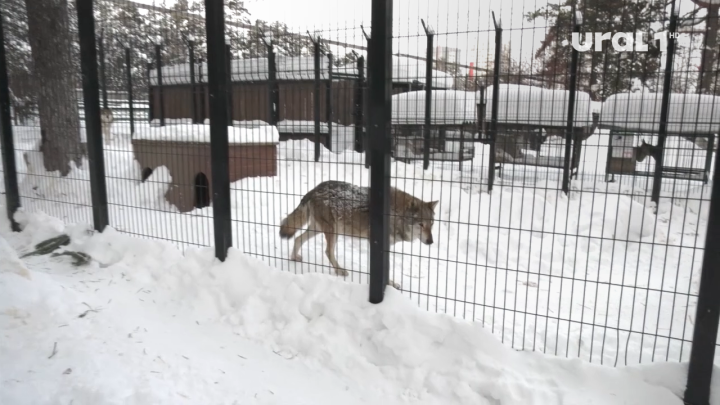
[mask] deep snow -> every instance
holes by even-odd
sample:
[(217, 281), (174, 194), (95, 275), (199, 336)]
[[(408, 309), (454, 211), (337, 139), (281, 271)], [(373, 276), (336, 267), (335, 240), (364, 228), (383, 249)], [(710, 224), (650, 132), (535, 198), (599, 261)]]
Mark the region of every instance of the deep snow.
[[(224, 264), (214, 259), (212, 248), (188, 249), (183, 254), (169, 243), (136, 239), (109, 228), (101, 234), (92, 234), (86, 225), (65, 226), (61, 221), (42, 214), (18, 214), (23, 233), (10, 233), (7, 219), (0, 219), (0, 246), (14, 255), (9, 265), (5, 255), (0, 260), (0, 370), (0, 402), (44, 404), (192, 404), (203, 403), (244, 404), (403, 404), (639, 404), (681, 404), (686, 365), (677, 363), (615, 368), (507, 348), (481, 324), (425, 311), (390, 287), (383, 304), (373, 305), (367, 301), (368, 287), (320, 274), (297, 275), (276, 270), (232, 248)], [(67, 249), (89, 253), (95, 260), (84, 267), (74, 267), (64, 258), (31, 255), (20, 263), (29, 269), (29, 278), (17, 275), (17, 252), (29, 252), (34, 244), (64, 232), (73, 238)]]

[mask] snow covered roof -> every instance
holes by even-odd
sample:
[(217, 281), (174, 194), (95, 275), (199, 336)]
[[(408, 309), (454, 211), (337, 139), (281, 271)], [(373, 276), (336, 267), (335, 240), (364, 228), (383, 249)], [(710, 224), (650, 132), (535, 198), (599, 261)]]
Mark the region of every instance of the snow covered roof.
[[(475, 93), (455, 90), (438, 90), (432, 92), (431, 103), (431, 125), (456, 125), (464, 123), (477, 121), (477, 111)], [(397, 94), (392, 96), (392, 124), (419, 125), (424, 123), (426, 92), (421, 90)]]
[[(659, 128), (662, 99), (662, 93), (623, 93), (612, 95), (604, 102), (600, 118), (600, 125), (604, 127), (620, 128), (632, 131), (658, 133)], [(704, 134), (720, 132), (720, 97), (694, 94), (671, 93), (669, 101), (668, 120), (667, 132), (677, 134)]]
[[(310, 57), (294, 57), (276, 56), (277, 80), (314, 80), (314, 59)], [(267, 58), (253, 58), (249, 59), (233, 59), (231, 62), (232, 80), (236, 82), (268, 80), (268, 63)], [(424, 62), (393, 56), (393, 83), (411, 83), (416, 80), (423, 85), (425, 81), (425, 66)], [(162, 67), (163, 85), (182, 84), (190, 84), (190, 63), (185, 63)], [(440, 88), (449, 88), (453, 86), (454, 78), (445, 72), (433, 70), (433, 87)], [(197, 82), (207, 82), (207, 62), (196, 64), (195, 69)], [(333, 68), (334, 73), (343, 74), (357, 75), (357, 69), (355, 64)], [(328, 77), (328, 66), (326, 58), (321, 58), (320, 78), (325, 81)], [(157, 84), (157, 69), (152, 69), (149, 74), (151, 86)], [(202, 72), (201, 80), (198, 80), (199, 72)]]
[[(501, 84), (499, 90), (498, 113), (498, 122), (505, 123), (545, 126), (567, 126), (567, 114), (570, 92), (565, 90), (551, 90), (533, 86), (509, 84)], [(575, 101), (574, 127), (583, 127), (592, 125), (592, 103), (588, 93), (577, 91)], [(485, 91), (486, 101), (486, 119), (490, 119), (492, 111), (492, 104), (493, 86), (489, 86)], [(477, 92), (478, 100), (481, 92)]]
[[(176, 142), (210, 143), (210, 126), (208, 122), (204, 124), (184, 125), (150, 126), (138, 128), (133, 138), (137, 140)], [(262, 121), (255, 120), (253, 121), (242, 121), (236, 126), (232, 126), (228, 127), (228, 144), (272, 144), (279, 143), (279, 133), (276, 127), (270, 125)]]
[[(426, 66), (424, 61), (422, 61), (393, 55), (392, 77), (393, 83), (411, 83), (416, 81), (423, 85), (426, 80)], [(452, 88), (454, 84), (454, 78), (448, 73), (432, 69), (432, 87), (444, 89)], [(344, 74), (357, 74), (357, 70), (355, 65), (347, 65), (341, 67), (335, 68), (334, 72)]]

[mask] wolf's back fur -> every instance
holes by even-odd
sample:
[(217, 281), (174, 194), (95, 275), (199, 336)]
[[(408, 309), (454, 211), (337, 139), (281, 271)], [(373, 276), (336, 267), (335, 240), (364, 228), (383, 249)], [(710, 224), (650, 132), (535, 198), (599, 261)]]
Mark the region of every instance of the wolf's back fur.
[[(285, 239), (290, 238), (307, 224), (309, 228), (295, 239), (291, 260), (301, 261), (299, 252), (302, 245), (320, 232), (324, 233), (327, 244), (326, 254), (338, 274), (343, 275), (347, 274), (339, 265), (334, 255), (337, 235), (364, 238), (368, 238), (370, 230), (369, 188), (356, 186), (345, 182), (335, 181), (326, 181), (318, 185), (304, 196), (295, 210), (282, 220), (280, 227), (280, 236)], [(390, 211), (391, 217), (389, 229), (390, 245), (402, 241), (409, 241), (420, 239), (427, 244), (432, 244), (431, 230), (434, 220), (434, 209), (438, 202), (425, 202), (407, 193), (391, 187), (390, 194)]]

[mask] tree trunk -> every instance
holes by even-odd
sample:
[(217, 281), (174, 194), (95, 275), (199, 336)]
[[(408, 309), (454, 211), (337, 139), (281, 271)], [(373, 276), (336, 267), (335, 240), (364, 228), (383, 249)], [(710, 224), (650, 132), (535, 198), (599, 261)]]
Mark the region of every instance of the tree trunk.
[(82, 156), (78, 107), (76, 90), (77, 74), (72, 62), (72, 43), (70, 31), (67, 0), (26, 0), (28, 23), (28, 36), (32, 52), (34, 76), (37, 84), (38, 106), (42, 137), (41, 145), (46, 171), (59, 171), (62, 176), (66, 176), (70, 170), (70, 161), (80, 165)]
[(715, 81), (716, 76), (715, 72), (718, 67), (718, 36), (720, 29), (720, 4), (712, 4), (707, 7), (708, 13), (705, 35), (705, 45), (702, 56), (701, 69), (701, 77), (699, 89), (699, 93), (706, 94), (716, 94), (718, 89), (714, 89), (717, 85)]

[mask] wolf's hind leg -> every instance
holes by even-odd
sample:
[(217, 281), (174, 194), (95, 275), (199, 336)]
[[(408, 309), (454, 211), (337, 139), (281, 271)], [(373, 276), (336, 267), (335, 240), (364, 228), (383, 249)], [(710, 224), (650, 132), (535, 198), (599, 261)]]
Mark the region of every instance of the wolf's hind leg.
[(291, 260), (301, 262), (302, 258), (300, 254), (300, 250), (303, 244), (318, 235), (319, 230), (317, 228), (315, 221), (311, 219), (307, 230), (299, 236), (300, 237), (295, 238), (293, 250), (290, 258)]
[(347, 276), (348, 272), (339, 266), (334, 253), (337, 241), (337, 234), (330, 232), (326, 231), (324, 232), (327, 244), (326, 250), (326, 254), (331, 263), (335, 269), (337, 275), (342, 276)]

